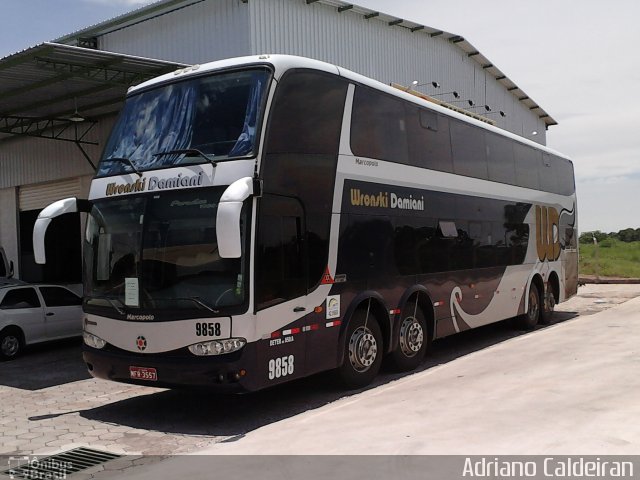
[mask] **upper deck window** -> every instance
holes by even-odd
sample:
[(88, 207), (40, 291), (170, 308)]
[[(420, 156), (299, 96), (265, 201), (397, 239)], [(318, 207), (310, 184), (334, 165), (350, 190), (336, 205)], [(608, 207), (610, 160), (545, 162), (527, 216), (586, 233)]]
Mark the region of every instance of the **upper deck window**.
[(133, 170), (131, 164), (139, 171), (250, 156), (255, 153), (265, 94), (269, 81), (270, 73), (265, 67), (192, 78), (194, 79), (168, 84), (136, 94), (128, 98), (106, 146), (98, 170), (98, 176), (104, 176), (129, 173)]

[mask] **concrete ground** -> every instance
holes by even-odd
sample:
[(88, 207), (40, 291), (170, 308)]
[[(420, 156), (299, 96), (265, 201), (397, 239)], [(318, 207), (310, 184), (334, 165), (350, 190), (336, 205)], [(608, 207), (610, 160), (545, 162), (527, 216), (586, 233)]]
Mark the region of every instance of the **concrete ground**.
[(234, 442), (219, 443), (197, 453), (210, 455), (299, 454), (454, 454), (477, 455), (538, 454), (640, 454), (640, 376), (640, 298), (621, 303), (638, 294), (637, 286), (612, 286), (604, 290), (598, 284), (581, 287), (579, 296), (559, 306), (558, 310), (566, 314), (583, 310), (581, 315), (526, 335), (516, 337), (398, 380), (261, 428)]
[(219, 396), (123, 385), (87, 378), (76, 344), (40, 348), (17, 360), (0, 364), (0, 454), (47, 454), (82, 445), (120, 453), (143, 455), (144, 468), (128, 468), (137, 461), (135, 456), (106, 464), (107, 471), (77, 474), (73, 478), (109, 478), (121, 469), (140, 478), (168, 478), (172, 468), (180, 468), (184, 477), (190, 466), (180, 464), (185, 457), (165, 459), (147, 456), (192, 453), (207, 455), (256, 454), (530, 454), (640, 454), (640, 425), (635, 420), (640, 412), (640, 310), (640, 285), (587, 285), (580, 288), (579, 295), (557, 307), (557, 323), (523, 335), (502, 322), (434, 342), (431, 354), (415, 374), (382, 373), (373, 385), (362, 392), (346, 393), (337, 389), (328, 375), (320, 375), (246, 396)]

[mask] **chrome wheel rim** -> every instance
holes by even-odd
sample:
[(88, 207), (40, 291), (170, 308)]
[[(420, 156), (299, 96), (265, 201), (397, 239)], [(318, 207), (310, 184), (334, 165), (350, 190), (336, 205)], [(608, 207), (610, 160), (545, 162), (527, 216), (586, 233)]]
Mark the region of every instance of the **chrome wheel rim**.
[(424, 340), (424, 332), (422, 327), (415, 317), (406, 317), (400, 328), (400, 333), (399, 342), (402, 353), (407, 357), (413, 357), (419, 352), (422, 347)]
[(20, 343), (17, 337), (12, 335), (8, 335), (2, 339), (2, 343), (0, 345), (0, 349), (5, 357), (10, 357), (15, 356), (19, 349)]
[(376, 340), (374, 336), (370, 330), (364, 326), (360, 326), (354, 331), (349, 340), (349, 357), (352, 367), (359, 372), (364, 372), (370, 368), (376, 360), (378, 348)]

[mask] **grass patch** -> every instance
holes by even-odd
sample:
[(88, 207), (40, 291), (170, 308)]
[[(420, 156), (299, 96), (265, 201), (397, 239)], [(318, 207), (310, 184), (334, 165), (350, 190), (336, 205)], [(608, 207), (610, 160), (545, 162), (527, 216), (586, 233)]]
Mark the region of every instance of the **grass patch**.
[(630, 278), (640, 278), (640, 242), (623, 242), (613, 239), (606, 239), (597, 247), (592, 244), (580, 244), (580, 274)]

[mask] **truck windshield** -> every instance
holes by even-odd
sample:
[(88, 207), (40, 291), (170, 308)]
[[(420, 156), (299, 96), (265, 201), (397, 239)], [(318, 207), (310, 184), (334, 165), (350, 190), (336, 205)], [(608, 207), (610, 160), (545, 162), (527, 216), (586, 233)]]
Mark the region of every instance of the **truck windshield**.
[[(201, 315), (207, 310), (217, 313), (243, 304), (245, 300), (244, 256), (238, 259), (223, 259), (218, 255), (215, 224), (218, 202), (225, 187), (213, 187), (117, 199), (107, 199), (95, 202), (88, 219), (85, 241), (85, 294), (87, 306), (114, 309), (119, 313), (144, 310), (145, 313), (194, 310)], [(245, 212), (240, 222), (243, 234), (247, 222)]]
[(198, 77), (183, 81), (164, 85), (128, 97), (104, 150), (98, 169), (97, 176), (107, 176), (181, 165), (223, 160), (254, 155), (258, 128), (261, 120), (265, 94), (270, 75), (267, 68), (255, 68), (250, 70), (245, 70)]

